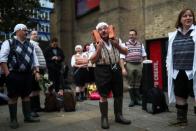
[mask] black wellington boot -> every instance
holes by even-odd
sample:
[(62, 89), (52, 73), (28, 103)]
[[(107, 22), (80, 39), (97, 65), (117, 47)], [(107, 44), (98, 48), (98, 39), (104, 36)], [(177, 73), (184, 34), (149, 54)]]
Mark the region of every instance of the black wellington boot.
[(40, 122), (40, 120), (36, 118), (33, 118), (31, 115), (30, 102), (28, 101), (23, 102), (25, 101), (22, 102), (22, 107), (24, 118), (24, 122), (31, 123), (36, 122)]
[(127, 106), (132, 107), (136, 104), (135, 103), (134, 101), (135, 101), (134, 93), (134, 89), (132, 87), (130, 90), (129, 88), (130, 101), (129, 105)]
[(122, 97), (118, 97), (120, 98), (114, 98), (114, 107), (115, 121), (122, 124), (131, 124), (131, 121), (124, 118), (122, 114), (122, 107), (123, 101)]
[(76, 101), (80, 102), (81, 101), (80, 96), (80, 92), (76, 92)]
[(39, 117), (39, 114), (37, 113), (37, 109), (36, 96), (34, 96), (30, 97), (31, 113), (31, 116), (34, 117)]
[(196, 116), (196, 106), (194, 106), (194, 113)]
[(81, 101), (86, 100), (85, 93), (84, 92), (80, 92), (80, 99), (83, 100)]
[(9, 104), (8, 107), (9, 105), (10, 119), (10, 128), (15, 129), (19, 127), (19, 125), (17, 121), (17, 104)]
[(135, 88), (135, 104), (141, 106), (142, 104), (142, 99), (139, 88)]
[(99, 104), (101, 115), (101, 127), (104, 129), (109, 129), (108, 116), (108, 102), (99, 102)]
[(35, 111), (38, 112), (43, 112), (45, 110), (41, 107), (40, 96), (38, 95), (33, 97), (35, 97)]
[(177, 111), (177, 119), (174, 121), (169, 123), (171, 124), (168, 125), (173, 126), (187, 126), (188, 124), (187, 116), (188, 108), (188, 104), (184, 105), (176, 105)]

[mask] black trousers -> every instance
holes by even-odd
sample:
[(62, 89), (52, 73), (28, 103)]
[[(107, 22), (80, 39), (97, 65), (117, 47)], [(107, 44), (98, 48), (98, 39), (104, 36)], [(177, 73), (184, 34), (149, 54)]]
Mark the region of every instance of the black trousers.
[(97, 86), (99, 93), (102, 97), (107, 97), (111, 90), (112, 92), (114, 97), (122, 97), (123, 95), (123, 80), (120, 66), (118, 65), (117, 64), (117, 68), (114, 70), (113, 71), (110, 65), (97, 65), (95, 68), (95, 82)]
[(185, 99), (189, 98), (187, 97), (189, 96), (194, 97), (193, 88), (193, 79), (189, 80), (187, 76), (185, 71), (184, 70), (180, 70), (178, 74), (176, 79), (172, 80), (174, 81), (174, 92), (176, 96), (181, 97)]
[(54, 88), (56, 92), (58, 92), (60, 88), (60, 77), (61, 73), (59, 69), (59, 71), (55, 70), (48, 70), (49, 75), (49, 79), (53, 82), (53, 88)]
[(10, 72), (10, 73), (6, 78), (6, 84), (8, 93), (8, 97), (11, 98), (18, 97), (20, 96), (22, 98), (29, 96), (30, 92), (31, 94), (32, 86), (32, 75), (31, 71), (30, 73), (14, 72)]

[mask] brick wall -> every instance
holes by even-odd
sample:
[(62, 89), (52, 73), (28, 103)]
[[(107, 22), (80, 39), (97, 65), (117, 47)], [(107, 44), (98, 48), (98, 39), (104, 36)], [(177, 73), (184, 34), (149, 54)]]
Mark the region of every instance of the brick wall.
[(129, 29), (134, 28), (138, 31), (138, 36), (141, 41), (145, 43), (145, 40), (162, 38), (167, 37), (167, 33), (174, 30), (174, 26), (179, 12), (183, 7), (189, 7), (196, 11), (196, 0), (101, 0), (100, 9), (78, 19), (75, 18), (75, 7), (74, 0), (63, 0), (59, 1), (56, 1), (56, 8), (54, 12), (57, 16), (56, 24), (52, 24), (53, 28), (56, 28), (56, 33), (51, 33), (59, 36), (61, 46), (69, 58), (74, 52), (74, 46), (78, 43), (84, 44), (87, 42), (92, 42), (91, 33), (99, 21), (104, 21), (115, 26), (117, 31), (117, 35), (125, 42), (128, 38), (128, 33)]

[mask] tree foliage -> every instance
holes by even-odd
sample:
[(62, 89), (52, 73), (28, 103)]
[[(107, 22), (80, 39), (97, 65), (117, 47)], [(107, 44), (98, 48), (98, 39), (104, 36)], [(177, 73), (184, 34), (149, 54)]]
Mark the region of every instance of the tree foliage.
[(31, 16), (33, 15), (33, 9), (39, 8), (40, 6), (39, 0), (0, 0), (0, 31), (7, 32), (12, 32), (14, 27), (17, 23), (23, 23), (27, 25), (29, 27), (33, 27), (37, 24), (35, 22), (29, 21)]

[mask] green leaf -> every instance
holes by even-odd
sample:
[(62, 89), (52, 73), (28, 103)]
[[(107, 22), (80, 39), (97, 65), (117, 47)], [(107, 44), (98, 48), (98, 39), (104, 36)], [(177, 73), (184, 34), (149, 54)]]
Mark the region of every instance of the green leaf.
[(40, 6), (39, 0), (4, 0), (0, 0), (0, 31), (7, 32), (5, 33), (12, 32), (14, 27), (17, 23), (23, 23), (27, 25), (27, 26), (34, 27), (36, 26), (35, 22), (29, 22), (30, 20), (30, 16), (34, 15), (33, 14), (32, 10), (34, 9), (38, 9)]

